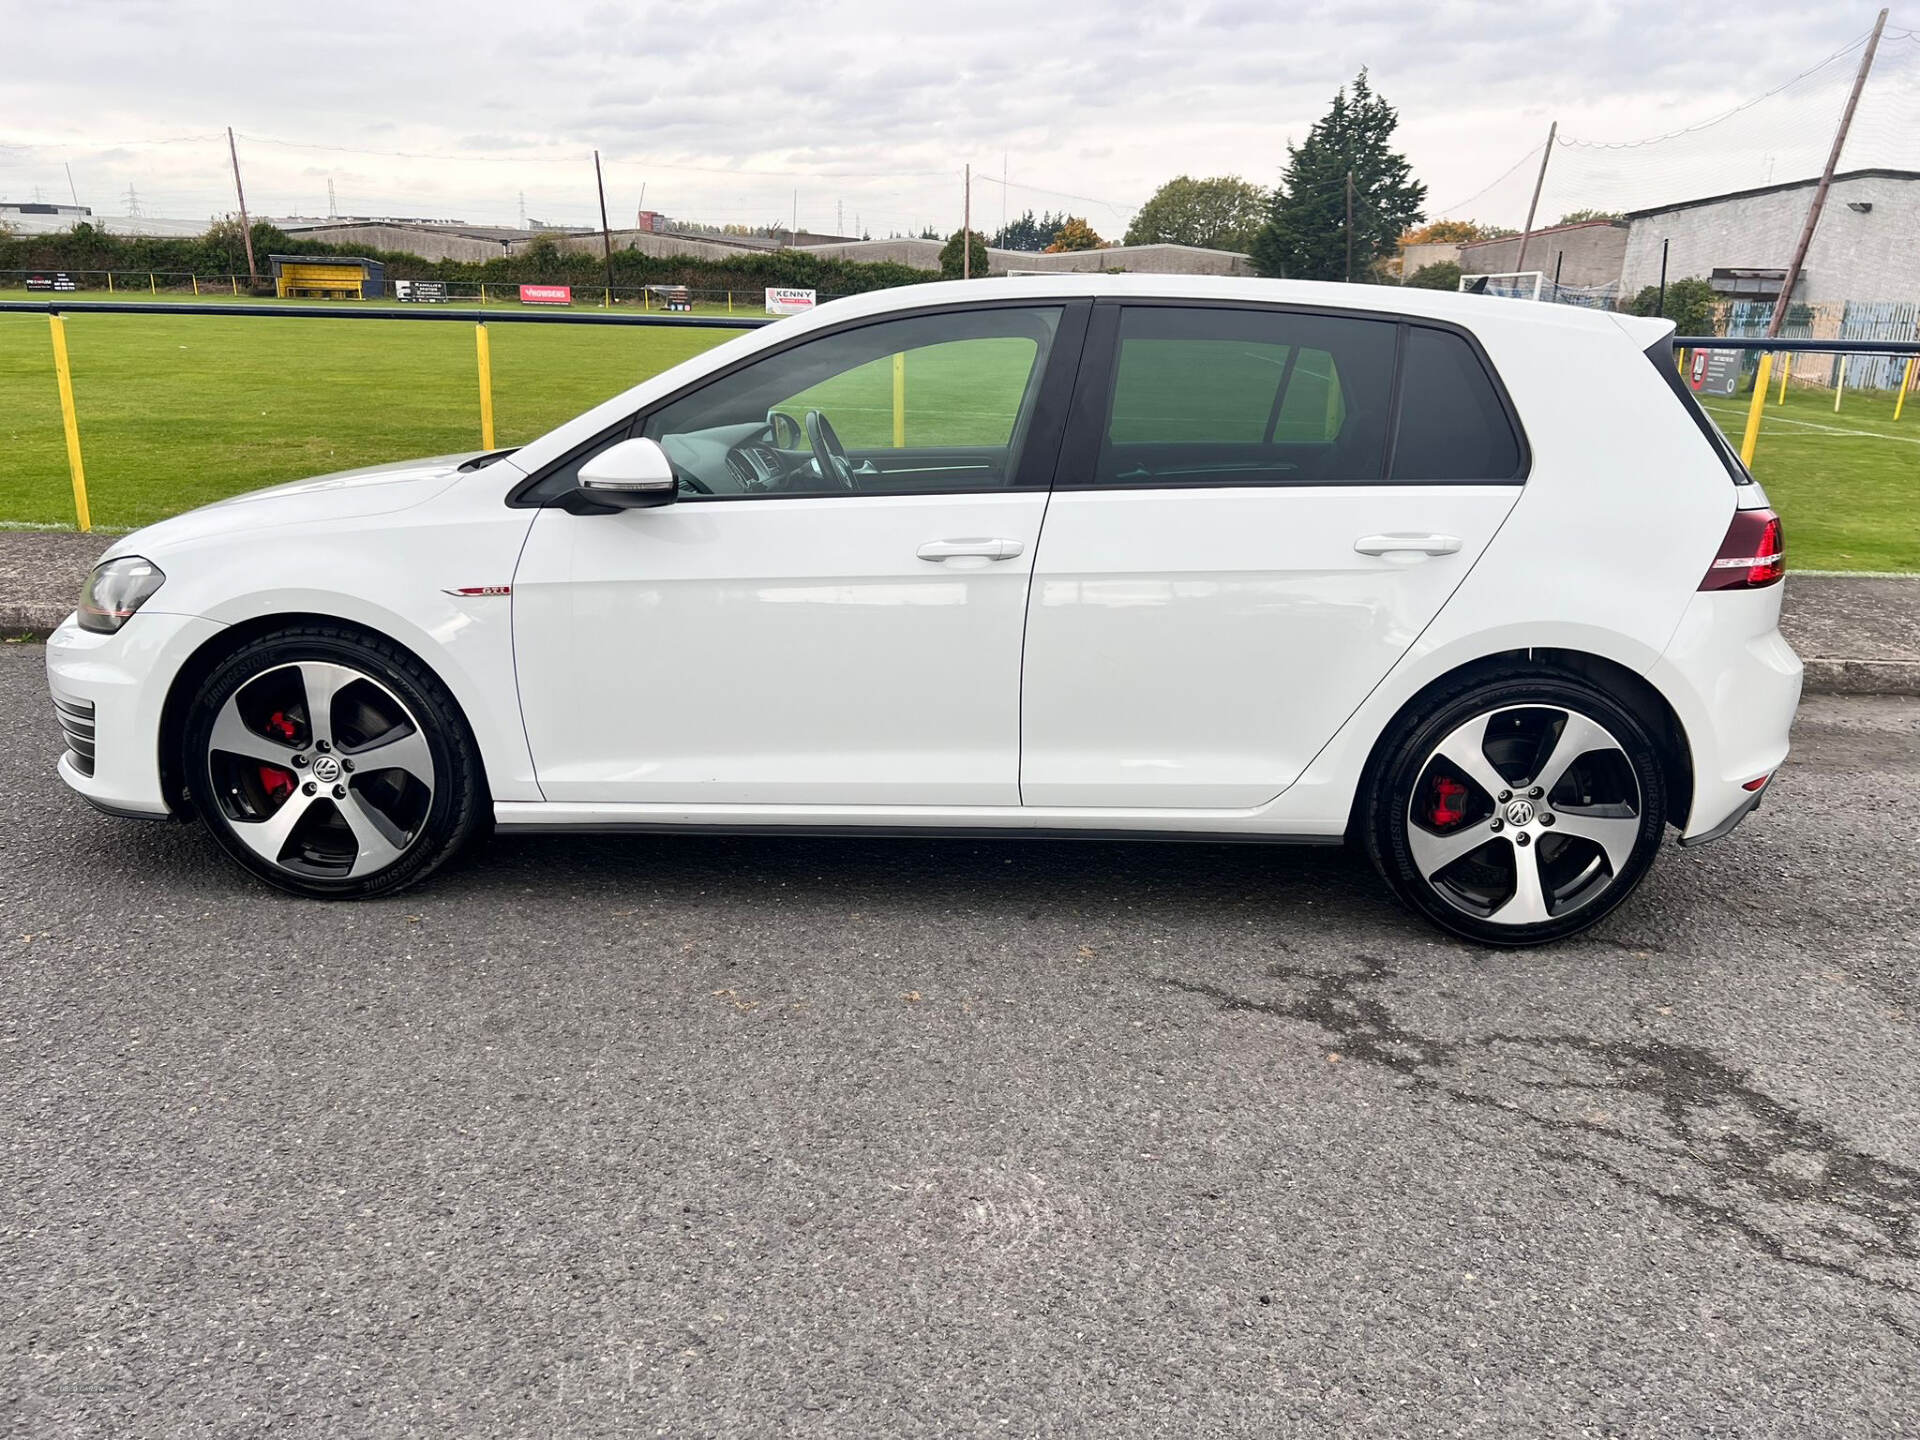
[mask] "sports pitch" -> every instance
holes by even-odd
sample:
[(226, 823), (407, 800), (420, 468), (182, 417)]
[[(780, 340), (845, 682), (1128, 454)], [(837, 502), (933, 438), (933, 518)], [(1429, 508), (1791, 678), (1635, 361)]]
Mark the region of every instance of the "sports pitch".
[[(468, 324), (69, 314), (67, 332), (95, 526), (107, 530), (135, 527), (221, 497), (303, 476), (407, 457), (475, 449), (480, 445), (474, 331)], [(1920, 397), (1896, 424), (1889, 393), (1848, 392), (1836, 416), (1831, 391), (1791, 390), (1783, 407), (1769, 403), (1754, 468), (1785, 519), (1794, 568), (1920, 572)], [(607, 397), (738, 333), (731, 330), (502, 324), (490, 327), (497, 443), (520, 444)], [(46, 320), (36, 314), (3, 314), (0, 325), (0, 526), (72, 527), (73, 509)], [(1736, 441), (1746, 418), (1745, 398), (1707, 403), (1715, 418)], [(845, 436), (851, 443), (882, 443), (879, 394), (875, 394), (874, 435)]]

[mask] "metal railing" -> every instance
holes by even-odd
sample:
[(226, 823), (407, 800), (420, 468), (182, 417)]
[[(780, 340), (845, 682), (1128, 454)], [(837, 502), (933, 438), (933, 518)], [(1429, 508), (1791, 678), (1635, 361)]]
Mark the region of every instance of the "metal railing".
[(1740, 448), (1741, 463), (1752, 466), (1771, 382), (1775, 354), (1785, 357), (1777, 403), (1783, 403), (1793, 355), (1805, 353), (1839, 355), (1839, 365), (1835, 388), (1834, 408), (1838, 413), (1844, 393), (1849, 356), (1906, 356), (1906, 362), (1895, 400), (1893, 419), (1899, 421), (1907, 394), (1912, 390), (1920, 360), (1920, 340), (1824, 339), (1776, 337), (1678, 337), (1672, 341), (1684, 369), (1686, 350), (1718, 350), (1760, 354)]

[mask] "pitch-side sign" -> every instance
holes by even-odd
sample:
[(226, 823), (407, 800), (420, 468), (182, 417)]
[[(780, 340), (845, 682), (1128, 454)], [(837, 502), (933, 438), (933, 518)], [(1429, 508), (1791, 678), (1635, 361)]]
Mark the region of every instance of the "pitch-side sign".
[(396, 280), (393, 285), (395, 299), (399, 301), (421, 303), (445, 303), (448, 299), (445, 281)]
[(524, 304), (571, 305), (571, 287), (566, 285), (532, 285), (524, 284), (519, 286), (519, 298)]
[(803, 313), (815, 307), (817, 300), (816, 290), (810, 289), (786, 288), (766, 288), (765, 293), (765, 308), (767, 313), (777, 315), (787, 315)]
[(1693, 352), (1689, 377), (1690, 386), (1695, 392), (1719, 396), (1732, 396), (1737, 394), (1741, 368), (1741, 355), (1738, 351), (1701, 349)]

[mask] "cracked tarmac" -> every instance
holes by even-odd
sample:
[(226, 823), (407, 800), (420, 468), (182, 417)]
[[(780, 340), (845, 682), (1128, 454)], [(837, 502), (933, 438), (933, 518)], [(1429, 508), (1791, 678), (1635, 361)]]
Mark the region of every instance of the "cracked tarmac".
[(1644, 891), (1589, 938), (1517, 956), (1458, 945), (1396, 909), (1361, 860), (1339, 852), (1157, 844), (581, 838), (501, 842), (424, 890), (368, 906), (316, 906), (265, 893), (225, 869), (197, 831), (106, 820), (62, 793), (35, 647), (0, 650), (0, 1104), (0, 1411), (19, 1434), (1257, 1434), (1882, 1435), (1920, 1430), (1920, 1010), (1920, 701), (1818, 698), (1803, 709), (1794, 759), (1758, 815), (1723, 845), (1665, 853)]

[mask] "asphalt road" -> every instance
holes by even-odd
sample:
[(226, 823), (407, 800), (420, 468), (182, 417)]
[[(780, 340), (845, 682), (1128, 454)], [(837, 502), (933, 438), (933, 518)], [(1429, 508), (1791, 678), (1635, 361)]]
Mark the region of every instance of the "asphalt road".
[(1920, 861), (1920, 702), (1824, 698), (1804, 708), (1796, 758), (1757, 817), (1725, 844), (1666, 855), (1640, 896), (1587, 940), (1516, 956), (1451, 943), (1397, 910), (1360, 860), (1339, 852), (1156, 844), (545, 839), (502, 842), (415, 895), (333, 907), (272, 896), (223, 866), (198, 831), (105, 819), (62, 791), (35, 646), (6, 647), (0, 669), (0, 1404), (17, 1434), (574, 1435), (1880, 1434), (1920, 1430)]

